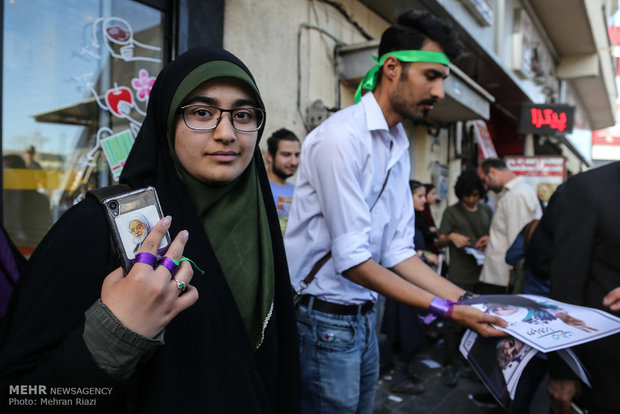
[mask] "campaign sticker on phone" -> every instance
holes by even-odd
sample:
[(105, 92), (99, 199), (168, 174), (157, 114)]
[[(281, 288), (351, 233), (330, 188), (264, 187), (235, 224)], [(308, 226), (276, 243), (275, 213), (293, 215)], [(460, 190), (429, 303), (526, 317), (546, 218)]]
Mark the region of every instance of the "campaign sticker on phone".
[[(133, 260), (140, 249), (142, 244), (153, 227), (160, 219), (157, 209), (154, 205), (150, 205), (143, 208), (122, 214), (115, 218), (115, 223), (119, 232), (126, 255), (128, 259)], [(165, 237), (160, 245), (160, 250), (168, 246)]]

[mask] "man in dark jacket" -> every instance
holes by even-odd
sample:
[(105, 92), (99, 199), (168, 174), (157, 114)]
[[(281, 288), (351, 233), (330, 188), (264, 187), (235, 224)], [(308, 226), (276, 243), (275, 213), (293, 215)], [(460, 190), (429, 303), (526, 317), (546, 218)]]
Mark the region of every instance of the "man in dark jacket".
[[(620, 184), (620, 161), (572, 177), (567, 181), (557, 202), (554, 225), (552, 253), (550, 265), (551, 287), (551, 298), (561, 301), (610, 311), (603, 305), (603, 298), (620, 284), (620, 256), (617, 251), (620, 244), (620, 222), (617, 217), (620, 206), (620, 193), (616, 190)], [(571, 413), (570, 403), (574, 399), (581, 406), (591, 412), (602, 413), (620, 412), (620, 377), (617, 372), (620, 362), (620, 335), (615, 335), (576, 347), (575, 351), (591, 375), (591, 388), (583, 387), (569, 370), (554, 358), (550, 358), (550, 380), (548, 386), (556, 413)], [(620, 317), (620, 312), (616, 310), (613, 314)]]

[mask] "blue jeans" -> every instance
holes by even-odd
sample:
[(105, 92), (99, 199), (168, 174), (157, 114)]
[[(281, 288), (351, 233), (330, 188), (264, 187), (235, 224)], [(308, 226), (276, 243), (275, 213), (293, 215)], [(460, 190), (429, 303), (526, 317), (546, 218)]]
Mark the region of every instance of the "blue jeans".
[(367, 414), (373, 413), (375, 389), (379, 373), (379, 351), (375, 328), (375, 309), (364, 314), (350, 315), (336, 315), (312, 310), (312, 299), (308, 306), (299, 306), (297, 313), (297, 323), (300, 340), (300, 349), (302, 392), (302, 413), (307, 414)]

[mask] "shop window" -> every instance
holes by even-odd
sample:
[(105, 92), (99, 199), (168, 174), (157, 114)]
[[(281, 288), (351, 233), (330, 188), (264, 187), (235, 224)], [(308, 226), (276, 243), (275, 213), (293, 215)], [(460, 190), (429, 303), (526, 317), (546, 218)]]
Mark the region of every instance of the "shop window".
[(4, 0), (2, 114), (3, 182), (3, 223), (12, 239), (25, 254), (29, 254), (53, 224), (68, 208), (81, 200), (88, 189), (115, 183), (123, 167), (124, 161), (144, 117), (151, 87), (164, 62), (164, 12), (140, 3), (127, 0), (67, 0), (62, 2), (46, 0)]

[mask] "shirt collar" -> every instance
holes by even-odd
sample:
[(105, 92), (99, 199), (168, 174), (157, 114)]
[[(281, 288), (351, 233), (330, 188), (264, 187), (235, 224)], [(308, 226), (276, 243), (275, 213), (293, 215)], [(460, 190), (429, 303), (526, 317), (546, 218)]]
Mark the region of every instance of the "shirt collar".
[(515, 188), (520, 182), (524, 180), (524, 178), (519, 176), (517, 176), (504, 185), (504, 188), (508, 189), (506, 190), (511, 190)]
[(367, 92), (362, 98), (361, 103), (363, 107), (366, 117), (366, 124), (368, 131), (379, 130), (389, 130), (388, 125), (386, 121), (382, 111), (372, 92)]
[(369, 131), (385, 131), (385, 133), (378, 134), (387, 142), (394, 141), (395, 146), (399, 148), (396, 152), (397, 155), (409, 147), (409, 142), (402, 123), (399, 123), (390, 129), (385, 118), (382, 110), (372, 92), (367, 92), (362, 98), (360, 102), (364, 111), (366, 119), (366, 126)]

